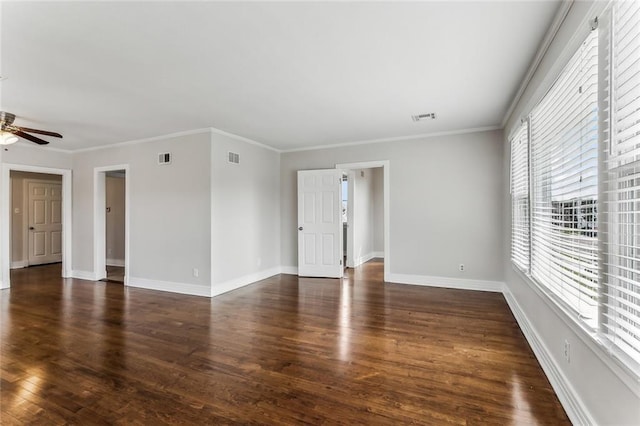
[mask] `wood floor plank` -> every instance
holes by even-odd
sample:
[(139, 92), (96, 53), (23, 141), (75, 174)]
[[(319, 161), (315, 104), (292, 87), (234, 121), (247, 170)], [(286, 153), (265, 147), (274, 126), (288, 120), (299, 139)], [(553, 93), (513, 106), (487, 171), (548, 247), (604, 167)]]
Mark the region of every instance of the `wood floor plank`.
[(283, 274), (211, 299), (124, 287), (120, 284), (60, 278), (59, 264), (12, 271), (12, 289), (0, 292), (0, 357), (0, 423), (5, 424), (359, 424), (569, 424), (567, 417), (500, 294), (382, 283), (382, 261), (375, 260), (348, 272), (344, 279), (307, 279)]

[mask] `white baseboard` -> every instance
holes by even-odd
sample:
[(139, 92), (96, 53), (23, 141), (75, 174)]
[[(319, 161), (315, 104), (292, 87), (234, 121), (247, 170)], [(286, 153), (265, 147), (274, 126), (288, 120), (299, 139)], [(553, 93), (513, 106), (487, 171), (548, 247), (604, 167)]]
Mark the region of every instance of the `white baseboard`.
[(84, 280), (94, 281), (98, 281), (99, 280), (98, 276), (95, 272), (91, 271), (73, 270), (72, 269), (70, 276), (72, 278)]
[(210, 296), (213, 297), (245, 286), (281, 273), (283, 267), (275, 267), (270, 269), (247, 275), (221, 283), (213, 284), (211, 288), (211, 292)]
[(374, 251), (373, 253), (373, 257), (376, 258), (384, 258), (384, 251)]
[(12, 261), (11, 264), (10, 268), (12, 269), (16, 269), (28, 267), (28, 260), (23, 260), (19, 261)]
[(580, 425), (592, 425), (596, 423), (585, 405), (581, 400), (569, 381), (551, 355), (545, 344), (531, 324), (508, 288), (505, 283), (503, 290), (503, 294), (518, 324), (559, 399), (569, 418), (573, 424)]
[(354, 263), (354, 267), (360, 266), (361, 265), (374, 258), (375, 256), (376, 255), (372, 252), (355, 259)]
[(10, 288), (9, 286), (5, 285), (6, 284), (2, 281), (0, 281), (0, 290), (2, 290)]
[(191, 295), (210, 297), (210, 287), (207, 285), (201, 285), (155, 280), (130, 276), (127, 283), (127, 286), (152, 290), (163, 291), (182, 294)]
[(113, 259), (107, 258), (106, 261), (106, 265), (109, 266), (123, 267), (125, 266), (125, 262), (124, 259)]
[(443, 277), (402, 274), (390, 273), (388, 281), (393, 283), (417, 285), (458, 289), (497, 292), (502, 292), (504, 283), (496, 281), (477, 280)]
[(283, 274), (294, 275), (298, 275), (298, 267), (296, 266), (281, 266), (280, 269), (280, 273)]

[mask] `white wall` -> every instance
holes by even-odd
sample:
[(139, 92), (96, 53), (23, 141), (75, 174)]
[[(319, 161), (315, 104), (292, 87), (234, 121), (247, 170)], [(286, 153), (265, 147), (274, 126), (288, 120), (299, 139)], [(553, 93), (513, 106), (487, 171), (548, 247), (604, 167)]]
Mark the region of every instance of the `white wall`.
[(1, 162), (6, 163), (62, 169), (72, 169), (72, 154), (68, 152), (59, 151), (27, 142), (20, 142), (17, 144), (2, 148)]
[[(172, 137), (141, 143), (117, 146), (99, 150), (74, 153), (73, 160), (73, 268), (76, 276), (94, 272), (93, 254), (94, 238), (94, 168), (128, 164), (127, 178), (130, 191), (130, 263), (129, 267), (130, 285), (206, 295), (210, 293), (211, 271), (210, 263), (211, 215), (210, 164), (211, 144), (209, 131), (181, 136)], [(161, 152), (172, 152), (172, 161), (171, 165), (157, 165), (157, 155)], [(192, 273), (195, 267), (199, 273), (197, 277)]]
[[(212, 294), (216, 295), (280, 272), (280, 174), (280, 155), (275, 151), (224, 134), (212, 133), (212, 188), (211, 247), (213, 272), (212, 281)], [(232, 164), (227, 162), (229, 150), (240, 155), (240, 164)]]
[[(505, 221), (503, 225), (504, 277), (511, 299), (512, 310), (521, 315), (519, 321), (523, 330), (529, 329), (528, 338), (535, 350), (538, 346), (538, 357), (565, 407), (574, 422), (604, 425), (635, 425), (640, 423), (640, 383), (628, 374), (600, 348), (591, 337), (577, 327), (573, 321), (556, 308), (527, 281), (514, 271), (510, 259), (510, 229), (511, 217), (509, 187), (509, 144), (505, 137), (504, 144), (503, 179), (504, 183), (502, 191)], [(521, 100), (516, 107), (505, 128), (505, 136), (536, 101), (546, 91), (553, 80), (553, 75), (564, 62), (558, 59), (567, 51), (571, 51), (577, 47), (571, 40), (576, 31), (585, 31), (580, 24), (593, 17), (588, 13), (592, 2), (575, 2), (564, 23)], [(564, 359), (564, 340), (570, 341), (571, 355), (569, 364)]]
[(373, 176), (372, 188), (373, 190), (373, 248), (375, 256), (381, 256), (384, 252), (384, 205), (383, 182), (383, 168), (380, 167), (371, 169)]
[(106, 206), (108, 210), (106, 214), (106, 247), (107, 265), (123, 266), (125, 261), (125, 176), (113, 176), (107, 175), (105, 179)]
[[(350, 146), (309, 151), (283, 153), (281, 159), (281, 182), (282, 264), (289, 267), (297, 267), (297, 248), (296, 170), (334, 168), (334, 164), (381, 160), (390, 160), (390, 250), (392, 258), (391, 273), (425, 277), (446, 277), (476, 280), (503, 281), (502, 250), (503, 233), (502, 218), (502, 162), (503, 138), (501, 130), (484, 132), (442, 136), (413, 140)], [(458, 263), (465, 263), (468, 269), (462, 273), (458, 271)]]

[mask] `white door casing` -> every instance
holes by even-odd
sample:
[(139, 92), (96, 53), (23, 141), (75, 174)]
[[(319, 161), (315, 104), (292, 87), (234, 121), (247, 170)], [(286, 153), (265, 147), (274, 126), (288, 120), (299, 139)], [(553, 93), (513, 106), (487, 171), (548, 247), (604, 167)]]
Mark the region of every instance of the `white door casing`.
[(341, 217), (341, 193), (342, 171), (334, 169), (326, 170), (312, 170), (298, 171), (298, 276), (339, 278), (343, 276), (343, 227)]
[(37, 265), (62, 261), (62, 185), (58, 183), (41, 181), (26, 181), (28, 200), (28, 265)]

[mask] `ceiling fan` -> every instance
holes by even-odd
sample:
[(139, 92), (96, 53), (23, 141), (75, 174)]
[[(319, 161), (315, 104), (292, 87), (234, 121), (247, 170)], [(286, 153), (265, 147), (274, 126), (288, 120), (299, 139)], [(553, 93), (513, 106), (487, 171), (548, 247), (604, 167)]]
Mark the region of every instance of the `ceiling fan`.
[(13, 125), (16, 115), (7, 112), (0, 111), (0, 145), (9, 145), (17, 142), (19, 137), (23, 138), (40, 145), (47, 145), (49, 142), (38, 137), (34, 136), (28, 133), (33, 133), (43, 135), (62, 138), (61, 134), (54, 132), (47, 131), (23, 127)]

